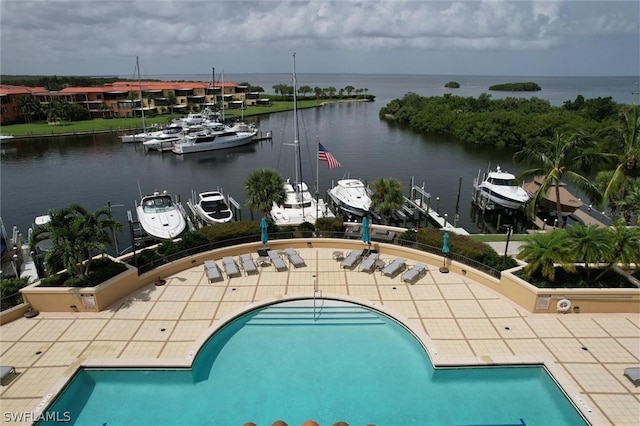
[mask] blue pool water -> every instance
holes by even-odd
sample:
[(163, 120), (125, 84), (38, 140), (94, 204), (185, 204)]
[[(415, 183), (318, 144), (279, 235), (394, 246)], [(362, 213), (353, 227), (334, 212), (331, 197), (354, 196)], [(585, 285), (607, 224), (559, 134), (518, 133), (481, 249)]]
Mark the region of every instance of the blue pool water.
[(352, 425), (512, 425), (587, 424), (543, 367), (524, 367), (433, 369), (425, 349), (409, 331), (390, 318), (361, 306), (334, 301), (328, 302), (315, 314), (309, 303), (300, 301), (273, 305), (244, 315), (223, 328), (210, 339), (200, 352), (190, 370), (112, 370), (82, 369), (47, 411), (52, 412), (69, 412), (74, 424), (101, 425), (194, 425), (198, 424), (239, 425), (252, 421), (259, 425), (270, 425), (278, 418), (293, 426), (312, 418), (323, 426), (342, 420)]

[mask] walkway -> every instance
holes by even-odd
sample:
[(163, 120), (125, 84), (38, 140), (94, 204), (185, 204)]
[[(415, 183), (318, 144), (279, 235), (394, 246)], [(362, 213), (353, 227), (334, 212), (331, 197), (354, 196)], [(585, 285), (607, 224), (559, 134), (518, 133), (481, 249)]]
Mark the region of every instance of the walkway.
[[(32, 412), (66, 373), (70, 374), (77, 362), (90, 358), (130, 360), (137, 359), (184, 360), (194, 344), (213, 324), (253, 302), (284, 295), (313, 295), (314, 274), (324, 294), (340, 294), (383, 305), (425, 332), (431, 340), (429, 349), (432, 359), (439, 365), (462, 363), (547, 362), (555, 376), (576, 404), (583, 406), (592, 424), (640, 425), (640, 388), (636, 388), (623, 375), (623, 368), (640, 365), (640, 317), (632, 314), (531, 314), (475, 281), (454, 273), (441, 274), (436, 266), (430, 265), (428, 273), (412, 285), (380, 274), (341, 269), (330, 248), (307, 248), (298, 250), (308, 266), (276, 273), (272, 266), (261, 267), (258, 274), (233, 278), (212, 284), (206, 279), (202, 265), (188, 269), (167, 278), (167, 284), (161, 287), (150, 285), (101, 313), (43, 313), (32, 319), (23, 318), (0, 327), (1, 365), (15, 365), (19, 375), (0, 389), (3, 413)], [(381, 258), (387, 262), (391, 259), (382, 252)]]

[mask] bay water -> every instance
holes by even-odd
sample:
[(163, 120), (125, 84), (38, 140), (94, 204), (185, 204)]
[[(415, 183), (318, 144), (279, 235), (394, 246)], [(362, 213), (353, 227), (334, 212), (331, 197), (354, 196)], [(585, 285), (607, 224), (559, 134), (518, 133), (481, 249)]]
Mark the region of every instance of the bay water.
[[(339, 103), (299, 111), (300, 140), (302, 156), (303, 180), (312, 188), (316, 178), (316, 142), (321, 142), (343, 166), (329, 170), (324, 162), (319, 164), (319, 192), (322, 197), (337, 180), (348, 176), (370, 182), (380, 177), (399, 179), (407, 196), (411, 180), (431, 194), (431, 206), (448, 215), (450, 222), (459, 213), (459, 225), (472, 233), (488, 231), (487, 225), (479, 219), (471, 204), (472, 185), (479, 172), (500, 165), (502, 169), (518, 174), (525, 167), (512, 162), (513, 150), (482, 146), (468, 146), (445, 138), (422, 135), (379, 119), (378, 112), (391, 100), (412, 92), (425, 96), (438, 96), (446, 93), (476, 97), (482, 93), (491, 94), (492, 98), (537, 96), (557, 106), (582, 94), (586, 99), (611, 96), (617, 102), (638, 104), (638, 77), (544, 77), (321, 74), (297, 74), (298, 86), (343, 88), (350, 85), (376, 97), (374, 102)], [(292, 144), (294, 135), (292, 111), (246, 119), (255, 123), (263, 133), (272, 132), (273, 140), (238, 148), (177, 156), (172, 153), (147, 152), (138, 144), (122, 144), (115, 133), (82, 136), (16, 140), (2, 145), (0, 165), (0, 214), (6, 227), (17, 226), (24, 234), (37, 216), (76, 203), (92, 211), (110, 203), (115, 218), (126, 225), (129, 211), (135, 220), (135, 204), (144, 194), (165, 190), (185, 202), (193, 191), (200, 192), (219, 188), (243, 205), (242, 220), (251, 220), (251, 212), (244, 207), (246, 196), (244, 183), (249, 174), (259, 168), (275, 168), (286, 178), (294, 178)], [(225, 74), (225, 81), (245, 82), (262, 87), (271, 94), (275, 84), (292, 84), (289, 74)], [(543, 88), (538, 92), (512, 93), (487, 91), (490, 85), (518, 81), (535, 81)], [(206, 75), (150, 75), (145, 77), (169, 80), (209, 80)], [(118, 235), (119, 253), (131, 244), (126, 231)], [(461, 89), (446, 89), (442, 86), (449, 81), (459, 81)]]

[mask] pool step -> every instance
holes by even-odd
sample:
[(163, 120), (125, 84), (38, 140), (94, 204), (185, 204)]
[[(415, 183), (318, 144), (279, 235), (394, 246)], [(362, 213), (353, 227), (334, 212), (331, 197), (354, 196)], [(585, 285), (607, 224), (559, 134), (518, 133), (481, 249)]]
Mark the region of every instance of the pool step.
[(246, 325), (304, 325), (315, 324), (338, 325), (379, 325), (385, 323), (378, 314), (359, 307), (337, 306), (317, 306), (315, 309), (315, 315), (313, 306), (272, 306), (258, 313), (248, 321)]

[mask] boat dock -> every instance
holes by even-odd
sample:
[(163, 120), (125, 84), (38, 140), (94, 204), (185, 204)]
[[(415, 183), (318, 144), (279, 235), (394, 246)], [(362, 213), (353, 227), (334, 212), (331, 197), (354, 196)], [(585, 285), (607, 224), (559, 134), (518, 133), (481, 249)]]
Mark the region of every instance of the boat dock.
[[(588, 226), (591, 225), (596, 225), (597, 227), (604, 228), (608, 226), (606, 225), (595, 218), (588, 213), (578, 208), (571, 216), (572, 218), (583, 223)], [(589, 212), (592, 210), (589, 208)]]
[(410, 198), (404, 197), (403, 210), (395, 213), (407, 214), (413, 219), (417, 212), (419, 225), (421, 217), (425, 217), (433, 225), (448, 232), (452, 232), (459, 235), (469, 235), (469, 232), (462, 228), (457, 226), (457, 223), (453, 224), (449, 222), (447, 214), (441, 215), (438, 210), (439, 204), (439, 197), (437, 197), (437, 209), (435, 210), (430, 206), (431, 202), (431, 194), (425, 191), (424, 186), (420, 187), (413, 184), (412, 178)]
[[(594, 225), (600, 228), (605, 228), (609, 226), (594, 217), (590, 213), (591, 209), (587, 212), (580, 209), (576, 209), (570, 216), (574, 221), (582, 223), (588, 226)], [(549, 227), (552, 229), (558, 228), (558, 224), (557, 219), (553, 219), (553, 223), (548, 223), (547, 220), (536, 216), (535, 220), (533, 220), (533, 226), (539, 230), (546, 231)], [(604, 213), (599, 213), (603, 216), (604, 216)]]
[[(212, 226), (205, 222), (198, 214), (195, 207), (197, 198), (198, 200), (196, 191), (192, 190), (190, 199), (186, 202), (187, 210), (185, 214), (189, 221), (190, 220), (194, 227), (194, 229), (199, 229), (206, 226)], [(241, 206), (234, 198), (229, 195), (226, 195), (226, 202), (233, 214), (233, 220), (240, 221), (242, 220), (241, 211)], [(224, 195), (223, 190), (218, 187), (214, 190)]]

